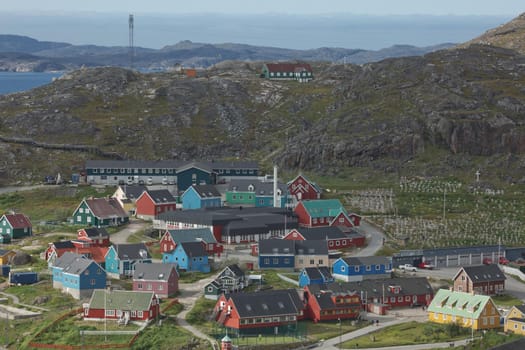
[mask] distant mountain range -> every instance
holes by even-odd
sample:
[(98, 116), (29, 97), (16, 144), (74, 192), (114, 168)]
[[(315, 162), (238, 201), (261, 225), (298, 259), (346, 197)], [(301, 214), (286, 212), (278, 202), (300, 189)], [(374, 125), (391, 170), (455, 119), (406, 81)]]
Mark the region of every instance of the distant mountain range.
[(189, 41), (184, 41), (158, 49), (135, 47), (132, 52), (129, 47), (117, 46), (111, 47), (92, 45), (73, 45), (68, 43), (41, 41), (25, 36), (11, 35), (0, 35), (0, 71), (35, 71), (70, 70), (82, 67), (112, 66), (123, 67), (132, 67), (147, 71), (166, 70), (179, 65), (187, 67), (208, 67), (220, 62), (229, 60), (244, 61), (267, 61), (290, 60), (319, 61), (338, 63), (349, 63), (360, 64), (379, 61), (387, 58), (413, 56), (421, 56), (427, 53), (454, 46), (450, 43), (424, 47), (419, 47), (408, 45), (395, 45), (391, 47), (379, 50), (368, 50), (325, 47), (307, 50), (301, 50), (230, 43), (216, 44), (197, 43)]

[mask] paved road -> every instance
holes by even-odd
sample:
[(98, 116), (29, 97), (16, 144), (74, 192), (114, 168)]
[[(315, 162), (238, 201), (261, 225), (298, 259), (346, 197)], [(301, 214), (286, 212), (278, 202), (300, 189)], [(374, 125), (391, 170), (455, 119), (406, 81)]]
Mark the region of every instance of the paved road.
[(383, 245), (383, 241), (385, 237), (384, 233), (380, 229), (366, 221), (362, 220), (360, 225), (358, 231), (365, 235), (367, 240), (367, 246), (357, 251), (353, 256), (373, 256)]

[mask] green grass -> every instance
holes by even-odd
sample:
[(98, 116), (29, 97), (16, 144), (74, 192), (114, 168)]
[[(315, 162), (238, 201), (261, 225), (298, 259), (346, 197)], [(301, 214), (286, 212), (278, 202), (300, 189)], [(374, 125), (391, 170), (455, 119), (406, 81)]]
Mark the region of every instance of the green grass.
[(179, 275), (179, 283), (193, 283), (201, 280), (202, 279), (207, 278), (214, 275), (217, 271), (212, 271), (208, 273), (196, 272), (180, 272)]
[(43, 297), (48, 300), (38, 305), (34, 305), (44, 308), (51, 308), (55, 310), (65, 310), (77, 307), (79, 302), (67, 294), (59, 292), (59, 290), (52, 287), (52, 283), (49, 276), (39, 276), (43, 281), (35, 285), (12, 286), (4, 290), (6, 293), (16, 295), (22, 304), (33, 305), (37, 297)]
[(210, 347), (209, 343), (197, 338), (197, 339), (190, 333), (182, 328), (177, 326), (175, 321), (168, 318), (162, 320), (162, 325), (154, 324), (147, 327), (140, 335), (131, 348), (134, 350), (146, 350), (153, 349), (162, 350), (181, 349), (191, 343), (194, 347), (191, 349), (209, 349)]
[(470, 329), (465, 329), (455, 325), (441, 325), (428, 322), (422, 323), (413, 321), (384, 328), (377, 331), (351, 340), (343, 343), (343, 348), (356, 348), (383, 347), (445, 342), (451, 341), (459, 339), (464, 339), (470, 336)]
[(336, 321), (315, 323), (311, 321), (302, 321), (299, 323), (304, 323), (306, 327), (308, 339), (318, 341), (322, 339), (328, 339), (333, 338), (338, 336), (342, 333), (343, 334), (354, 331), (358, 329), (368, 325), (368, 322), (360, 322), (352, 320), (342, 320), (341, 326), (338, 321)]
[(493, 296), (492, 299), (497, 306), (504, 307), (511, 307), (517, 305), (521, 305), (523, 304), (522, 300), (519, 299), (513, 296), (507, 294), (505, 295), (497, 296)]

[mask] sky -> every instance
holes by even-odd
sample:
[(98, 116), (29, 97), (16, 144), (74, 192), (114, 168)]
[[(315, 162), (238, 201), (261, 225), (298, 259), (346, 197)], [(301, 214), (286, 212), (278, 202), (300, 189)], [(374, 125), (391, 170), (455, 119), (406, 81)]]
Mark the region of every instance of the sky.
[(365, 1), (347, 0), (266, 0), (262, 1), (250, 0), (205, 0), (193, 1), (145, 0), (92, 0), (86, 1), (64, 0), (29, 0), (19, 1), (7, 0), (2, 2), (1, 11), (6, 12), (112, 12), (169, 14), (178, 13), (227, 13), (231, 14), (252, 13), (281, 13), (301, 15), (310, 14), (344, 13), (378, 15), (426, 14), (437, 15), (508, 15), (516, 16), (525, 11), (525, 0), (504, 0), (500, 1), (488, 0), (369, 0)]
[(368, 0), (364, 1), (346, 0), (202, 0), (196, 1), (138, 0), (25, 0), (21, 1), (3, 0), (0, 9), (0, 34), (11, 34), (24, 35), (43, 41), (58, 41), (79, 45), (126, 46), (128, 42), (128, 14), (135, 16), (134, 45), (149, 48), (160, 48), (185, 40), (208, 43), (236, 43), (297, 49), (310, 49), (322, 47), (337, 47), (375, 50), (401, 44), (421, 46), (464, 42), (510, 20), (525, 11), (525, 0)]

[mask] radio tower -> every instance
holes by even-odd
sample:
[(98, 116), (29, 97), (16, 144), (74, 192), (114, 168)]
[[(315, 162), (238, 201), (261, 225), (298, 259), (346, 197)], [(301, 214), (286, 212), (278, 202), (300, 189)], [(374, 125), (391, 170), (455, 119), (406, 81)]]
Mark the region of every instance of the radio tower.
[(130, 68), (133, 69), (134, 49), (134, 18), (133, 14), (130, 14), (129, 17), (129, 54), (130, 64)]

